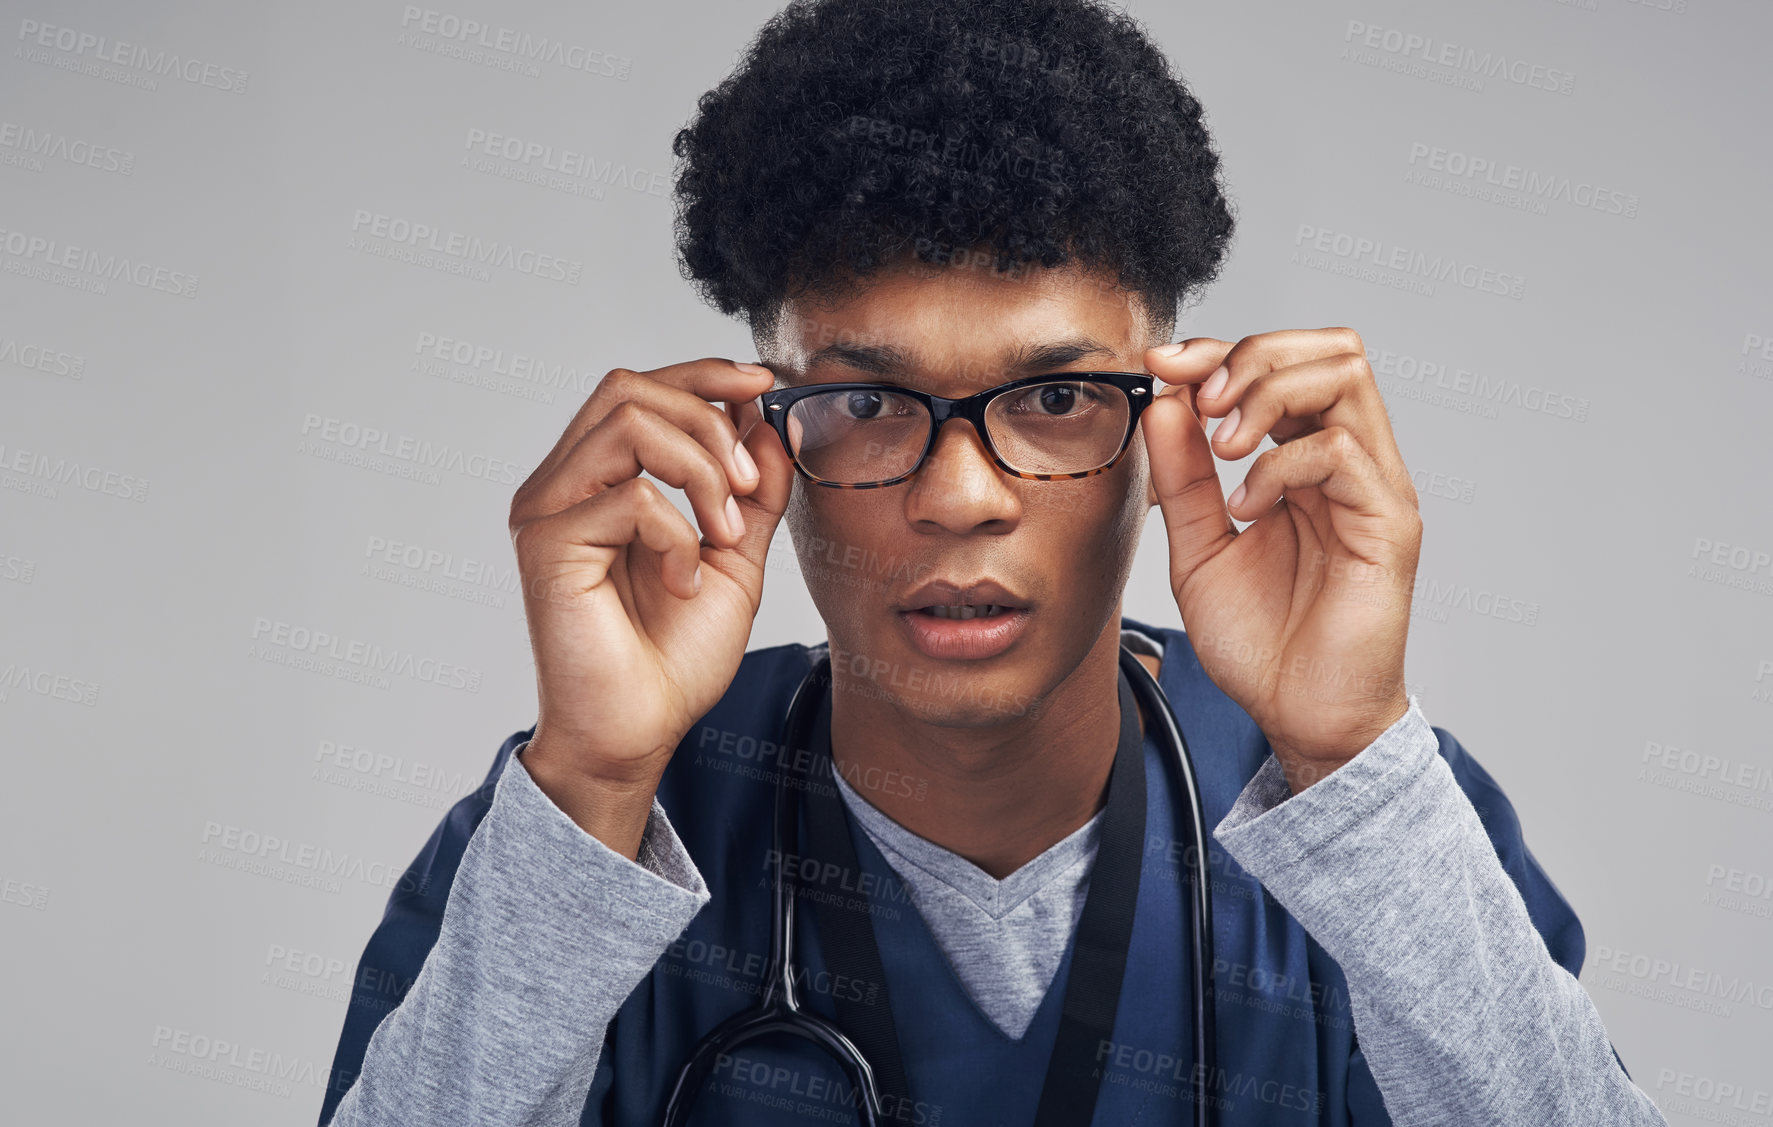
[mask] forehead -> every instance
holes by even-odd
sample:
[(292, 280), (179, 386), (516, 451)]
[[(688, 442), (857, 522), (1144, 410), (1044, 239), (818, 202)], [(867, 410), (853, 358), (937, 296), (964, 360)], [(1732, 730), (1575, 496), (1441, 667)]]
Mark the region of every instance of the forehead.
[(771, 363), (786, 381), (876, 379), (942, 392), (976, 390), (1027, 374), (1056, 369), (1139, 370), (1144, 341), (1143, 302), (1104, 275), (1072, 265), (997, 273), (982, 254), (948, 267), (904, 262), (871, 276), (843, 297), (821, 303), (789, 300), (766, 350)]

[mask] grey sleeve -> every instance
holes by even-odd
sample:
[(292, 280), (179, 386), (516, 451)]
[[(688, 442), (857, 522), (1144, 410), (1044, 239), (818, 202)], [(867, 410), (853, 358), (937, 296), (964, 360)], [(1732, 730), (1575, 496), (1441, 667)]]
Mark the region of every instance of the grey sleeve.
[(1277, 760), (1270, 755), (1213, 834), (1339, 963), (1346, 976), (1356, 1033), (1395, 1125), (1666, 1125), (1665, 1118), (1619, 1067), (1599, 1015), (1581, 983), (1553, 960), (1471, 804), (1438, 751), (1438, 741), (1412, 695), (1408, 712), (1358, 756), (1297, 795), (1292, 795)]
[(582, 830), (535, 785), (517, 749), (501, 775), (489, 811), (468, 843), (449, 894), (438, 938), (406, 997), (379, 1025), (369, 1042), (360, 1074), (334, 1114), (335, 1127), (388, 1127), (451, 1123), (577, 1127), (609, 1023), (626, 998), (709, 898), (708, 889), (655, 798), (636, 864)]

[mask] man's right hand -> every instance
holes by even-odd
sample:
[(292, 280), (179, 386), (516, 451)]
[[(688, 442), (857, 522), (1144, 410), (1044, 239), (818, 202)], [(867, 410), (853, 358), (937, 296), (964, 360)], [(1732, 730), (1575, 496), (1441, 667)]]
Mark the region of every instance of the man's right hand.
[[(753, 399), (774, 385), (767, 368), (705, 358), (645, 372), (616, 368), (599, 383), (550, 453), (516, 492), (509, 516), (537, 673), (539, 708), (537, 728), (521, 759), (540, 788), (583, 828), (628, 858), (636, 855), (659, 779), (678, 741), (724, 694), (737, 672), (761, 598), (766, 555), (792, 486), (793, 469), (773, 430), (762, 422)], [(686, 493), (702, 537), (653, 483), (639, 477), (642, 471)]]

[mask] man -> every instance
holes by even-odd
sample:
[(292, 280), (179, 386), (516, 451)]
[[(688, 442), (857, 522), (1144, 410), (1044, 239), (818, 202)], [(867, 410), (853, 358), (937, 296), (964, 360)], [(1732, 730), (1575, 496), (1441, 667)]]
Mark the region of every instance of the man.
[[(1653, 1124), (1663, 1120), (1623, 1070), (1581, 985), (1582, 930), (1527, 849), (1507, 800), (1451, 735), (1430, 727), (1403, 685), (1405, 644), (1422, 521), (1358, 335), (1342, 328), (1169, 342), (1176, 310), (1217, 272), (1232, 226), (1200, 108), (1134, 23), (1086, 0), (826, 0), (789, 5), (678, 137), (679, 249), (687, 272), (721, 311), (747, 316), (763, 366), (711, 359), (609, 373), (514, 499), (510, 518), (538, 671), (538, 723), (505, 741), (483, 788), (457, 805), (428, 844), (365, 951), (321, 1123), (640, 1124), (658, 1122), (682, 1067), (710, 1031), (769, 993), (773, 887), (788, 872), (801, 893), (790, 968), (803, 1008), (853, 1037), (877, 1075), (882, 1121), (927, 1124), (1190, 1123), (1203, 1102), (1226, 1124)], [(809, 1041), (779, 1034), (713, 1053), (686, 1093), (700, 1122), (851, 1121), (865, 1099), (859, 1075)], [(1121, 645), (1140, 651), (1186, 732), (1216, 849), (1209, 850), (1216, 1064), (1195, 1061), (1183, 803), (1152, 717), (1122, 691)], [(773, 532), (784, 514), (828, 643), (745, 652)], [(1123, 620), (1120, 607), (1141, 528), (1160, 505), (1184, 634)], [(828, 658), (808, 743), (783, 737), (790, 696)], [(1268, 435), (1276, 441), (1226, 499), (1214, 458), (1242, 459)], [(803, 797), (792, 840), (771, 839), (777, 786)], [(641, 473), (685, 490), (696, 521), (687, 521)], [(1111, 934), (1103, 886), (1122, 889), (1118, 949)]]

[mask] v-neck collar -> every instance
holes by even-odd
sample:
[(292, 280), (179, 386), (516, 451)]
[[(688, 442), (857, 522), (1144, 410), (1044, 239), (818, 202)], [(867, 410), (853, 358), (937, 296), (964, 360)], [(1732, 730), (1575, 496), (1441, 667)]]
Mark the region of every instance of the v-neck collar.
[(1030, 897), (1080, 865), (1087, 865), (1094, 855), (1105, 810), (1099, 810), (1080, 827), (1002, 879), (995, 878), (964, 857), (905, 828), (858, 794), (838, 771), (833, 774), (847, 808), (895, 870), (907, 864), (957, 892), (995, 921), (1003, 918)]

